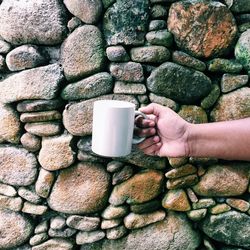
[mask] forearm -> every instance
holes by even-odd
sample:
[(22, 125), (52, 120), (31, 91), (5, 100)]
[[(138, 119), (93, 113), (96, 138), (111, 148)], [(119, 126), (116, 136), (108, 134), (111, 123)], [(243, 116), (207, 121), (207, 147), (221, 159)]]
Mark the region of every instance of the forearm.
[(188, 139), (189, 151), (189, 155), (195, 157), (211, 157), (223, 159), (234, 160), (250, 160), (250, 117), (245, 119), (238, 120), (232, 121), (220, 122), (201, 124), (190, 124), (189, 128)]

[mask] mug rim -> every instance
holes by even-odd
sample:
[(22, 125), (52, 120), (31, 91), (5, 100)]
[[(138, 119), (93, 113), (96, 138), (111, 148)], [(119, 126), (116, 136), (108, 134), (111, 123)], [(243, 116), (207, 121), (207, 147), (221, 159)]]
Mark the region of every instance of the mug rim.
[(135, 108), (135, 104), (127, 101), (115, 100), (99, 100), (94, 102), (94, 105), (102, 105), (106, 107), (113, 108)]

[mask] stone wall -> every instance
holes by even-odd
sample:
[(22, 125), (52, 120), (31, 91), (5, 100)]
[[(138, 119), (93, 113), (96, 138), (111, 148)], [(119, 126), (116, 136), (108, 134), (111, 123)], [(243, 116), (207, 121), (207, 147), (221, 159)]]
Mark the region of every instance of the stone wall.
[(190, 122), (197, 123), (237, 119), (250, 116), (250, 0), (226, 0), (222, 1), (192, 0), (181, 1), (169, 0), (38, 0), (1, 0), (0, 6), (0, 249), (33, 250), (107, 249), (118, 250), (166, 249), (170, 250), (219, 249), (250, 249), (250, 198), (249, 176), (250, 164), (246, 162), (233, 162), (207, 158), (162, 158), (147, 156), (135, 148), (129, 157), (114, 159), (97, 157), (91, 153), (92, 103), (98, 99), (126, 100), (136, 104), (137, 108), (153, 102), (168, 106)]

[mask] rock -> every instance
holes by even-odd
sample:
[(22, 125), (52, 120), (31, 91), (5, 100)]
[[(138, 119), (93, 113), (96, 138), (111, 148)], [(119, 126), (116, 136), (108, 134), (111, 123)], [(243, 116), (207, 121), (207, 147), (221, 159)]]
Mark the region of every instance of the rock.
[(236, 209), (242, 212), (247, 212), (249, 210), (250, 206), (249, 202), (246, 201), (242, 199), (232, 198), (228, 198), (227, 200), (226, 198), (226, 203), (231, 206), (231, 207)]
[(169, 179), (166, 186), (168, 189), (172, 189), (183, 188), (189, 187), (194, 185), (199, 181), (198, 178), (197, 174), (192, 174), (187, 176), (181, 177), (174, 179)]
[(159, 4), (155, 4), (155, 6), (154, 4), (150, 10), (150, 15), (152, 19), (166, 19), (166, 18), (168, 14), (167, 10), (165, 6)]
[(61, 95), (64, 100), (73, 100), (84, 99), (88, 99), (112, 92), (113, 87), (113, 83), (112, 76), (109, 74), (105, 72), (101, 73), (98, 73), (89, 77), (74, 83), (68, 85), (62, 90)]
[(92, 119), (93, 107), (93, 103), (98, 100), (121, 100), (128, 101), (134, 103), (138, 108), (138, 103), (135, 97), (127, 95), (116, 95), (110, 94), (112, 95), (107, 95), (99, 97), (100, 98), (95, 98), (77, 103), (73, 103), (66, 106), (64, 111), (63, 114), (63, 122), (65, 127), (72, 135), (81, 136), (90, 135), (92, 132)]
[(42, 168), (41, 168), (36, 182), (35, 185), (35, 189), (37, 194), (41, 197), (46, 198), (48, 197), (54, 181), (55, 177), (54, 173), (48, 171)]
[(212, 107), (216, 102), (220, 95), (220, 89), (218, 85), (217, 84), (213, 84), (212, 86), (212, 90), (211, 91), (201, 102), (201, 107), (204, 109), (208, 109)]
[(63, 1), (68, 10), (75, 16), (79, 18), (82, 22), (90, 24), (95, 23), (98, 21), (102, 12), (102, 1), (100, 0), (89, 0), (85, 1), (77, 0), (65, 0)]
[(221, 91), (224, 93), (226, 93), (241, 87), (247, 84), (249, 79), (248, 75), (236, 75), (224, 74), (221, 81)]
[[(146, 34), (146, 39), (150, 44), (155, 45), (159, 45), (167, 47), (170, 47), (173, 43), (173, 37), (171, 33), (166, 29), (163, 30), (151, 31)], [(160, 20), (153, 20), (156, 21), (162, 21)]]
[(121, 0), (117, 0), (110, 8), (108, 8), (104, 15), (103, 22), (104, 35), (108, 45), (115, 45), (119, 44), (128, 45), (140, 45), (144, 43), (144, 39), (147, 28), (147, 24), (149, 16), (148, 17), (149, 9), (149, 0), (141, 0), (135, 1), (129, 0), (125, 2)]
[(147, 80), (147, 85), (148, 89), (154, 93), (174, 100), (181, 103), (191, 104), (199, 100), (204, 97), (210, 92), (211, 88), (211, 80), (201, 72), (189, 69), (171, 62), (167, 62), (154, 69), (151, 74)]
[(40, 138), (36, 136), (29, 133), (24, 133), (26, 134), (23, 134), (20, 140), (24, 148), (31, 152), (35, 152), (39, 150), (40, 150), (41, 146), (41, 142)]
[(170, 53), (168, 49), (166, 47), (162, 46), (145, 46), (143, 47), (136, 47), (131, 49), (130, 52), (131, 57), (132, 61), (136, 62), (145, 63), (162, 63), (166, 61), (170, 58)]
[(18, 71), (26, 69), (33, 68), (40, 66), (46, 63), (46, 58), (42, 55), (37, 46), (31, 45), (22, 45), (12, 50), (7, 54), (6, 59), (6, 63), (10, 71)]
[(250, 248), (250, 238), (248, 237), (250, 233), (250, 217), (243, 213), (238, 212), (234, 211), (231, 211), (217, 215), (212, 215), (206, 218), (201, 224), (201, 228), (204, 232), (208, 236), (217, 241), (227, 244), (246, 248)]
[(242, 64), (245, 69), (249, 71), (250, 69), (250, 35), (250, 31), (249, 29), (247, 30), (241, 34), (239, 39), (235, 47), (235, 51), (234, 51), (236, 59)]
[(242, 66), (240, 63), (234, 60), (225, 59), (221, 58), (217, 58), (210, 60), (208, 63), (208, 70), (212, 72), (232, 73), (240, 73), (243, 67)]
[(100, 230), (95, 230), (97, 231), (87, 232), (78, 232), (76, 236), (76, 244), (81, 245), (89, 243), (92, 243), (100, 240), (104, 238), (105, 237), (105, 233), (104, 232)]
[(247, 86), (242, 88), (234, 91), (227, 94), (221, 96), (218, 101), (211, 113), (211, 120), (214, 121), (218, 121), (233, 120), (238, 119), (245, 118), (250, 116), (250, 110), (247, 108), (250, 104), (250, 90)]
[(151, 200), (158, 196), (162, 190), (163, 182), (163, 176), (160, 171), (152, 170), (147, 170), (147, 171), (136, 174), (132, 177), (126, 181), (114, 187), (109, 199), (110, 203), (115, 206), (120, 205), (126, 202), (129, 204), (138, 204), (146, 202)]
[(208, 208), (216, 205), (216, 203), (214, 199), (210, 198), (201, 198), (203, 199), (199, 199), (198, 202), (192, 204), (193, 209), (195, 209)]
[(176, 2), (172, 4), (169, 11), (168, 22), (168, 30), (172, 33), (179, 48), (196, 57), (204, 57), (206, 58), (224, 54), (233, 43), (237, 33), (237, 28), (235, 20), (232, 14), (227, 7), (219, 2), (211, 1), (188, 1)]
[(104, 51), (102, 35), (99, 29), (92, 25), (83, 25), (72, 32), (67, 38), (62, 45), (61, 50), (61, 60), (64, 71), (64, 74), (67, 80), (72, 81), (98, 72), (102, 70), (104, 63)]
[(0, 39), (0, 54), (7, 54), (11, 49), (11, 44), (9, 44), (9, 43), (5, 41)]
[(101, 221), (99, 217), (94, 217), (82, 216), (72, 215), (67, 218), (66, 224), (70, 227), (78, 230), (85, 231), (92, 231), (98, 229), (99, 226)]
[(110, 220), (125, 217), (123, 216), (127, 215), (129, 210), (127, 206), (116, 206), (108, 205), (110, 206), (106, 207), (104, 211), (103, 211), (101, 215), (103, 219)]
[(73, 250), (73, 244), (70, 240), (62, 239), (56, 238), (58, 239), (50, 239), (47, 241), (39, 245), (32, 247), (32, 250), (50, 250), (58, 248), (58, 249), (63, 250)]
[(72, 144), (73, 136), (69, 134), (62, 134), (64, 135), (49, 137), (44, 137), (42, 140), (42, 147), (39, 153), (38, 160), (42, 167), (47, 170), (52, 171), (69, 167), (74, 162), (75, 158), (75, 153), (72, 149)]
[(39, 245), (40, 244), (46, 241), (46, 239), (47, 241), (49, 237), (47, 233), (39, 233), (41, 234), (37, 234), (30, 238), (29, 243), (31, 246)]
[(13, 197), (16, 196), (17, 192), (13, 186), (12, 188), (12, 186), (0, 183), (0, 194), (4, 195), (5, 196)]
[(33, 188), (20, 187), (18, 190), (18, 195), (24, 199), (32, 203), (33, 203), (37, 204), (41, 202), (42, 200), (36, 193), (34, 189), (33, 191)]
[(168, 157), (169, 164), (172, 166), (170, 167), (177, 168), (187, 163), (188, 162), (188, 158), (186, 157)]
[(179, 104), (174, 101), (170, 99), (163, 96), (159, 96), (152, 93), (150, 93), (149, 96), (149, 98), (151, 102), (159, 104), (165, 106), (174, 110), (175, 111), (177, 111), (179, 108)]
[(101, 227), (101, 229), (110, 229), (118, 226), (123, 222), (122, 218), (118, 218), (120, 219), (106, 220), (102, 220)]
[(36, 122), (40, 122), (54, 120), (60, 120), (61, 118), (61, 113), (55, 110), (51, 111), (47, 111), (37, 112), (25, 113), (21, 114), (20, 119), (23, 123)]
[(146, 94), (147, 90), (144, 84), (134, 83), (128, 83), (120, 81), (116, 81), (115, 84), (113, 91), (116, 94), (126, 94), (141, 95)]
[(67, 32), (65, 22), (65, 9), (63, 5), (57, 0), (43, 0), (36, 3), (32, 0), (28, 0), (24, 2), (21, 2), (17, 0), (3, 0), (0, 9), (0, 24), (1, 22), (0, 34), (5, 40), (15, 45), (20, 44), (43, 44), (52, 45), (57, 44), (62, 42), (65, 37)]
[(249, 181), (248, 176), (250, 175), (248, 174), (249, 168), (249, 164), (237, 163), (232, 164), (216, 165), (210, 166), (205, 174), (201, 178), (198, 184), (193, 187), (194, 191), (199, 195), (204, 196), (219, 196), (217, 197), (226, 196), (235, 196), (243, 194), (247, 189)]
[(0, 55), (0, 72), (4, 72), (6, 69), (6, 61), (4, 57), (5, 56)]
[(76, 233), (77, 230), (71, 228), (67, 228), (62, 230), (57, 230), (50, 228), (48, 232), (49, 236), (52, 237), (67, 238), (68, 238), (72, 236)]
[(52, 229), (59, 230), (63, 230), (66, 226), (66, 219), (64, 217), (60, 216), (56, 216), (56, 217), (51, 218), (50, 224), (50, 228)]
[(133, 172), (133, 167), (129, 165), (124, 166), (120, 171), (114, 173), (112, 177), (112, 185), (116, 185), (123, 182), (127, 180), (133, 175), (134, 171)]
[(110, 66), (110, 70), (111, 74), (115, 79), (119, 81), (132, 82), (140, 82), (144, 81), (143, 69), (141, 64), (139, 63), (131, 62), (128, 62), (124, 63), (111, 63)]
[(47, 212), (48, 208), (47, 206), (41, 205), (36, 205), (29, 202), (24, 202), (23, 209), (22, 207), (22, 212), (25, 213), (36, 215), (43, 215)]
[(0, 143), (6, 142), (15, 143), (19, 143), (21, 131), (20, 126), (21, 125), (19, 120), (18, 113), (9, 105), (0, 103), (0, 118), (1, 116), (0, 123), (0, 129), (1, 127), (0, 134)]
[(48, 231), (49, 227), (48, 221), (46, 220), (45, 220), (41, 222), (35, 227), (34, 233), (37, 234), (43, 233)]
[(49, 198), (48, 199), (48, 203), (51, 209), (61, 212), (70, 214), (93, 213), (102, 210), (106, 205), (109, 193), (109, 176), (100, 164), (86, 163), (79, 163), (69, 168), (61, 171), (53, 187)]
[(117, 249), (131, 249), (144, 250), (146, 245), (148, 249), (156, 249), (161, 250), (166, 249), (170, 250), (183, 249), (191, 250), (195, 249), (199, 246), (200, 240), (198, 232), (193, 230), (190, 223), (183, 214), (169, 213), (167, 217), (163, 220), (159, 222), (150, 225), (144, 228), (140, 229), (133, 230), (128, 236), (122, 238), (115, 241), (106, 240), (103, 242), (102, 249), (108, 250)]
[(61, 123), (59, 122), (38, 122), (34, 123), (26, 123), (24, 127), (26, 131), (30, 133), (31, 134), (43, 137), (53, 136), (59, 134), (61, 131)]
[(190, 164), (185, 164), (187, 165), (184, 165), (178, 168), (173, 169), (169, 171), (164, 175), (168, 178), (174, 179), (172, 178), (177, 178), (185, 176), (196, 173), (197, 172), (197, 168)]
[(182, 105), (180, 110), (178, 113), (182, 118), (191, 123), (195, 123), (198, 124), (203, 123), (207, 123), (208, 121), (207, 115), (205, 111), (201, 107), (192, 105)]
[(30, 220), (27, 218), (18, 213), (0, 209), (0, 229), (2, 237), (0, 239), (0, 248), (4, 249), (14, 247), (16, 250), (16, 247), (22, 244), (27, 241), (32, 234), (33, 232), (33, 226)]
[(149, 213), (157, 210), (160, 209), (161, 205), (161, 204), (159, 200), (154, 200), (140, 204), (135, 204), (130, 206), (131, 211), (136, 214)]
[(64, 104), (63, 100), (59, 99), (54, 99), (52, 100), (28, 100), (20, 102), (19, 102), (17, 106), (17, 110), (20, 112), (26, 112), (43, 111), (52, 110), (56, 109), (61, 108)]
[[(166, 26), (166, 21), (162, 20), (151, 20), (149, 24), (149, 31), (160, 30), (161, 30), (165, 29), (167, 25)], [(146, 37), (147, 39), (147, 34)]]
[[(107, 171), (111, 173), (119, 172), (122, 168), (123, 168), (124, 164), (125, 163), (117, 161), (113, 160), (114, 161), (110, 161), (107, 165)], [(81, 141), (80, 139), (79, 143)]]
[(81, 26), (82, 23), (80, 19), (74, 16), (74, 17), (71, 18), (68, 22), (67, 26), (70, 32), (72, 33), (77, 27)]
[(193, 203), (197, 203), (198, 201), (198, 199), (196, 195), (192, 189), (191, 188), (187, 188), (186, 190), (189, 200)]
[(193, 69), (201, 71), (205, 71), (206, 68), (206, 64), (200, 60), (199, 60), (196, 58), (189, 55), (184, 52), (180, 51), (174, 51), (172, 55), (172, 58), (173, 62), (184, 66), (193, 68)]
[(215, 206), (211, 208), (210, 208), (209, 212), (212, 214), (220, 214), (231, 210), (231, 207), (228, 205), (224, 203), (222, 204), (218, 204)]
[(102, 0), (105, 10), (107, 8), (115, 2), (115, 0)]
[(11, 210), (16, 212), (21, 211), (23, 203), (21, 198), (19, 197), (11, 197), (0, 195), (0, 210), (2, 209), (6, 209)]
[(125, 228), (122, 224), (121, 226), (114, 228), (106, 230), (106, 235), (107, 239), (111, 240), (115, 240), (120, 238), (124, 236), (126, 233), (127, 235), (127, 231), (126, 226)]
[(162, 220), (165, 218), (166, 214), (164, 211), (161, 210), (150, 213), (138, 215), (140, 214), (137, 214), (131, 213), (124, 218), (124, 224), (126, 228), (131, 229), (136, 229), (144, 227), (148, 225)]
[(205, 217), (207, 213), (207, 209), (198, 209), (196, 210), (192, 210), (187, 212), (187, 214), (188, 218), (192, 220), (193, 221), (199, 221), (204, 218), (205, 218)]
[(144, 95), (138, 95), (137, 98), (141, 105), (142, 104), (148, 104), (149, 103), (149, 99), (147, 95), (146, 94)]
[[(52, 99), (56, 96), (61, 82), (63, 78), (62, 72), (60, 66), (57, 64), (52, 64), (50, 65), (33, 69), (25, 70), (19, 73), (14, 74), (5, 79), (0, 81), (1, 87), (0, 98), (0, 102), (7, 103), (14, 102), (27, 99)], [(20, 90), (28, 89), (30, 91), (20, 91)]]
[(162, 206), (167, 209), (177, 211), (189, 211), (191, 208), (189, 203), (188, 198), (184, 190), (180, 189), (175, 189), (177, 190), (169, 190), (164, 197), (162, 201)]
[(108, 59), (113, 62), (126, 62), (130, 60), (130, 58), (126, 51), (124, 47), (120, 45), (116, 45), (118, 46), (113, 46), (107, 47), (106, 52)]
[(235, 0), (232, 2), (229, 0), (225, 0), (225, 2), (229, 7), (230, 5), (230, 10), (234, 13), (245, 13), (250, 11), (250, 4), (249, 2), (245, 2), (242, 0)]
[(1, 167), (0, 176), (0, 181), (3, 183), (12, 185), (23, 186), (27, 186), (31, 184), (35, 181), (37, 173), (37, 163), (35, 155), (29, 152), (25, 149), (10, 146), (0, 145), (0, 163)]

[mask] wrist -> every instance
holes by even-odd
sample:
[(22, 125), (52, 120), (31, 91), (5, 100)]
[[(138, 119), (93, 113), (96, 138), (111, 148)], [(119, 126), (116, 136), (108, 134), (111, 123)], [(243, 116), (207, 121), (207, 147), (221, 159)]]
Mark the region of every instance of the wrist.
[(191, 157), (196, 155), (197, 141), (197, 128), (196, 130), (197, 124), (187, 123), (186, 134), (186, 147), (185, 145), (186, 151), (186, 155), (187, 157)]

